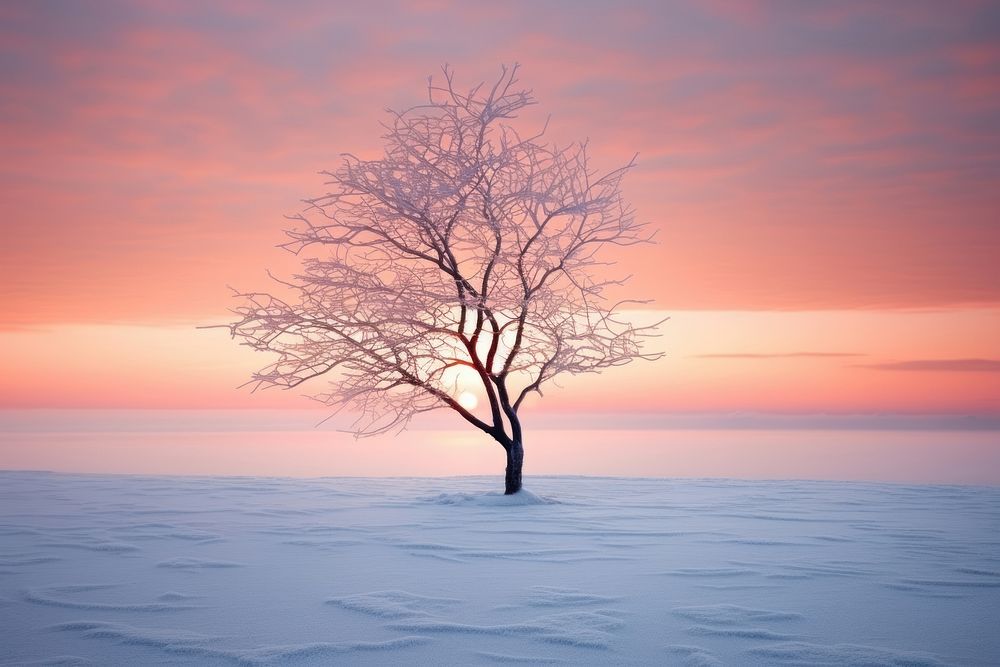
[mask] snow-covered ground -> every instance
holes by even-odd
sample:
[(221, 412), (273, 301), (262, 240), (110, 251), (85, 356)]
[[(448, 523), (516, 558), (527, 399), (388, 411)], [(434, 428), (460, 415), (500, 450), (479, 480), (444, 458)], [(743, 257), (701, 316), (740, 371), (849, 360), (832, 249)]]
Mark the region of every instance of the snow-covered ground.
[(459, 665), (527, 664), (694, 665), (1000, 665), (1000, 488), (826, 482), (528, 477), (525, 484), (538, 496), (507, 499), (493, 494), (498, 478), (404, 479), (301, 479), (74, 475), (0, 472), (0, 664), (390, 664)]

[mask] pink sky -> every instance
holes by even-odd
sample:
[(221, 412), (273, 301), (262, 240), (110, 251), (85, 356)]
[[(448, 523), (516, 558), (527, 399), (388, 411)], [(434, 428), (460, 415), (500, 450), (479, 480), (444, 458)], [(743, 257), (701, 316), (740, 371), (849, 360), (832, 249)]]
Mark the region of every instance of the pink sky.
[(381, 109), (420, 101), (426, 76), (449, 62), (467, 83), (495, 77), (501, 63), (521, 62), (521, 79), (541, 101), (529, 123), (551, 114), (552, 140), (589, 139), (601, 167), (641, 156), (625, 190), (641, 217), (660, 228), (660, 244), (621, 257), (635, 276), (631, 289), (673, 320), (663, 330), (664, 361), (568, 382), (539, 403), (558, 413), (595, 409), (667, 412), (905, 413), (1000, 414), (1000, 38), (1000, 11), (991, 3), (575, 3), (406, 3), (188, 3), (7, 3), (0, 7), (0, 127), (3, 242), (0, 246), (0, 407), (202, 408), (307, 407), (299, 395), (249, 395), (233, 388), (264, 361), (233, 345), (222, 332), (194, 330), (194, 325), (227, 320), (228, 284), (249, 290), (265, 283), (264, 268), (289, 272), (295, 260), (277, 249), (285, 214), (299, 211), (301, 199), (324, 191), (318, 171), (335, 166), (339, 151), (376, 154)]

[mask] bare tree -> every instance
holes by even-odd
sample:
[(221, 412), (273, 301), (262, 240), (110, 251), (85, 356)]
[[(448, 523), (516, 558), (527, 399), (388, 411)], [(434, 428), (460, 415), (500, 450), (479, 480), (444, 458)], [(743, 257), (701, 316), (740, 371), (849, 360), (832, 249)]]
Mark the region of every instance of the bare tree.
[[(446, 66), (442, 85), (429, 78), (427, 102), (401, 112), (388, 111), (383, 158), (369, 161), (346, 153), (339, 169), (327, 172), (329, 192), (308, 201), (282, 247), (302, 256), (302, 273), (280, 282), (284, 296), (255, 292), (237, 294), (245, 303), (234, 311), (241, 319), (228, 326), (233, 336), (254, 349), (278, 354), (277, 360), (252, 376), (252, 385), (291, 388), (326, 374), (331, 389), (314, 397), (333, 408), (357, 411), (354, 434), (365, 436), (401, 429), (418, 413), (447, 407), (498, 442), (506, 452), (505, 493), (516, 493), (522, 486), (523, 434), (519, 412), (527, 397), (558, 375), (587, 373), (661, 355), (642, 353), (642, 344), (654, 327), (636, 327), (621, 318), (618, 310), (634, 300), (608, 304), (604, 290), (623, 281), (606, 277), (607, 263), (596, 259), (601, 248), (650, 242), (651, 235), (622, 196), (620, 183), (635, 161), (602, 175), (589, 168), (586, 143), (559, 148), (542, 142), (543, 133), (522, 137), (507, 121), (535, 102), (530, 91), (517, 89), (517, 66), (506, 68), (491, 88), (480, 85), (461, 93)], [(485, 401), (480, 411), (459, 389), (471, 381)]]

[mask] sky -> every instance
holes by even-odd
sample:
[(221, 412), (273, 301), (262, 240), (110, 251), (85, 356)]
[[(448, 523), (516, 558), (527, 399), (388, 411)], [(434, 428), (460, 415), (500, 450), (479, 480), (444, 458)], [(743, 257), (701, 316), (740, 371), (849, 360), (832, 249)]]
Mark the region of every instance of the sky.
[(302, 210), (301, 200), (325, 191), (320, 171), (337, 166), (340, 152), (377, 157), (383, 110), (421, 102), (427, 79), (447, 62), (466, 85), (496, 78), (501, 64), (521, 63), (520, 80), (540, 101), (523, 121), (548, 124), (554, 142), (589, 139), (596, 166), (610, 168), (640, 154), (624, 190), (641, 218), (657, 228), (659, 243), (614, 257), (633, 277), (628, 294), (654, 300), (635, 320), (670, 316), (655, 344), (668, 354), (663, 360), (568, 380), (528, 407), (553, 414), (610, 413), (1000, 415), (1000, 7), (996, 3), (604, 2), (453, 3), (432, 1), (392, 3), (146, 2), (36, 2), (0, 4), (0, 226), (0, 408), (287, 409), (313, 405), (298, 392), (250, 392), (235, 388), (267, 360), (229, 341), (225, 331), (194, 328), (229, 320), (230, 286), (251, 290), (267, 285), (265, 270), (294, 271), (295, 259), (277, 248), (287, 215)]

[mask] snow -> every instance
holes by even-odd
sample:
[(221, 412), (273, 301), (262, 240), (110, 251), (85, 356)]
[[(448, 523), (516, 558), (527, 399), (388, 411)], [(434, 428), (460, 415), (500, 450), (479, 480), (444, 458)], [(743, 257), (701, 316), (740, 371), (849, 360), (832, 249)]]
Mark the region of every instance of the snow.
[(506, 664), (725, 665), (1000, 665), (1000, 536), (1000, 488), (829, 482), (532, 477), (525, 482), (533, 490), (503, 497), (497, 478), (340, 478), (304, 479), (82, 475), (0, 472), (0, 664), (92, 665), (121, 664), (287, 665), (366, 664), (502, 665)]
[(429, 498), (428, 502), (443, 505), (455, 505), (464, 504), (491, 507), (556, 504), (558, 501), (542, 497), (522, 488), (518, 493), (507, 495), (499, 492), (473, 493), (454, 492), (450, 493), (440, 493)]

